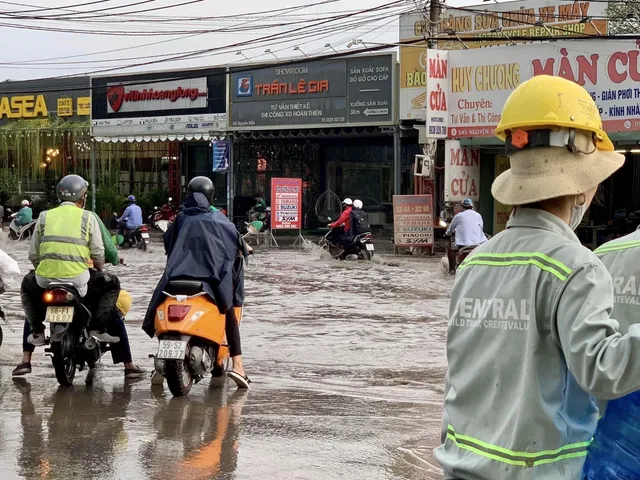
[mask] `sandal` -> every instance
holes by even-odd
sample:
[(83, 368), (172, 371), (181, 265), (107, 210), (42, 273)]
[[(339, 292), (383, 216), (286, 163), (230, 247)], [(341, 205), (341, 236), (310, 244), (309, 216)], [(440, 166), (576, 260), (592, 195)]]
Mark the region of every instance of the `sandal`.
[(229, 373), (228, 371), (228, 377), (232, 379), (236, 384), (238, 388), (247, 389), (251, 388), (250, 387), (251, 382), (248, 376), (244, 375), (244, 376), (234, 371), (230, 371)]

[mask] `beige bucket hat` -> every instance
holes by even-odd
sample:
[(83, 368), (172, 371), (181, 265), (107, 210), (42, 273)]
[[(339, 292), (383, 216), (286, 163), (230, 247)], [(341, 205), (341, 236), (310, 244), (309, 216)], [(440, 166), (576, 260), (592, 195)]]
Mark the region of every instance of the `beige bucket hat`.
[(613, 151), (596, 150), (591, 139), (591, 133), (576, 132), (575, 144), (580, 151), (593, 153), (572, 153), (565, 147), (550, 147), (530, 149), (516, 152), (510, 155), (510, 169), (504, 172), (495, 179), (492, 186), (492, 195), (500, 203), (511, 206), (524, 205), (562, 196), (577, 195), (591, 190), (610, 176), (624, 164), (625, 159), (624, 155)]

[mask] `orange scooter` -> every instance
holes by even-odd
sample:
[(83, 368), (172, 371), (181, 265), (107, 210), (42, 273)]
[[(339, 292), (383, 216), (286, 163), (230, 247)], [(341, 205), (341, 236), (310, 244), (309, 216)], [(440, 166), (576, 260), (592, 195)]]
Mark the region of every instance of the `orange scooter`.
[[(155, 321), (156, 335), (160, 343), (154, 361), (155, 370), (166, 378), (169, 389), (174, 396), (183, 396), (188, 394), (194, 382), (197, 383), (210, 373), (215, 377), (225, 376), (230, 349), (226, 343), (225, 324), (226, 316), (219, 309), (212, 298), (204, 292), (201, 280), (187, 279), (170, 280), (164, 292), (165, 300), (157, 309)], [(237, 322), (241, 322), (243, 307), (234, 307)], [(242, 269), (243, 256), (239, 255), (233, 270)]]

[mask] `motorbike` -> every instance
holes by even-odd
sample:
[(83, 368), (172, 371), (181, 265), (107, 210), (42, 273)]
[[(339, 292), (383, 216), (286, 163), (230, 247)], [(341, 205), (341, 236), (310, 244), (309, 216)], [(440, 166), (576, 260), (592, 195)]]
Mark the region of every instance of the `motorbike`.
[[(170, 280), (163, 294), (165, 298), (162, 304), (158, 307), (155, 322), (156, 335), (158, 339), (158, 350), (154, 357), (154, 370), (165, 378), (170, 391), (175, 396), (183, 396), (188, 394), (193, 384), (202, 380), (208, 373), (215, 377), (221, 377), (226, 373), (229, 356), (229, 348), (226, 343), (225, 326), (226, 316), (219, 309), (214, 300), (204, 291), (202, 281), (189, 278)], [(234, 271), (238, 271), (249, 254), (245, 247), (235, 260)], [(241, 323), (243, 307), (234, 307), (236, 318)]]
[(249, 214), (249, 222), (245, 222), (245, 229), (247, 234), (255, 235), (261, 233), (266, 232), (270, 230), (271, 214), (271, 208), (267, 206), (265, 211), (260, 213), (257, 220), (252, 220)]
[(370, 232), (363, 233), (355, 236), (351, 243), (344, 249), (340, 246), (332, 244), (328, 238), (331, 233), (331, 229), (325, 236), (321, 242), (321, 246), (323, 250), (331, 254), (333, 258), (341, 260), (373, 260), (375, 248), (372, 242), (373, 237)]
[[(461, 247), (456, 251), (452, 249), (452, 245), (454, 245), (455, 239), (455, 233), (447, 239), (446, 248), (446, 257), (443, 257), (443, 265), (450, 273), (455, 274), (459, 266), (469, 255), (473, 250), (480, 245), (472, 245)], [(491, 235), (485, 234), (487, 240), (491, 238)], [(454, 264), (454, 268), (452, 269), (448, 267), (452, 264)]]
[[(8, 235), (8, 239), (21, 241), (30, 239), (35, 231), (36, 221), (34, 220), (23, 226), (18, 226), (15, 222), (11, 221)], [(18, 214), (17, 212), (11, 214), (10, 217), (13, 221)]]
[[(146, 225), (143, 225), (131, 230), (126, 229), (121, 242), (118, 239), (117, 244), (122, 248), (136, 248), (145, 251), (147, 250), (150, 240), (150, 236)], [(113, 215), (117, 217), (116, 213)]]
[(49, 346), (45, 348), (45, 352), (51, 355), (56, 377), (60, 385), (69, 387), (73, 385), (76, 370), (82, 371), (85, 366), (92, 367), (98, 362), (102, 354), (109, 350), (108, 344), (99, 342), (94, 338), (89, 336), (88, 327), (92, 314), (88, 307), (83, 304), (80, 294), (72, 284), (61, 282), (50, 283), (43, 296), (43, 300), (46, 306), (45, 322), (49, 323), (50, 337), (46, 340)]
[(170, 196), (167, 204), (163, 205), (160, 209), (156, 206), (153, 213), (148, 217), (148, 222), (151, 227), (164, 231), (168, 228), (168, 224), (174, 221), (179, 210), (173, 205), (172, 200), (173, 200)]

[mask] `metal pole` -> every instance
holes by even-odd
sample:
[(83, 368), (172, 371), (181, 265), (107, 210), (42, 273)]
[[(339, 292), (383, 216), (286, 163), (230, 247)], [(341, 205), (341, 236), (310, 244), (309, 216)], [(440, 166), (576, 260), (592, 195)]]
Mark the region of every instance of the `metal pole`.
[(394, 147), (393, 151), (394, 163), (394, 195), (401, 195), (402, 171), (401, 153), (401, 149), (400, 128), (396, 127), (394, 131), (393, 142)]
[(96, 160), (96, 142), (92, 140), (91, 145), (91, 172), (92, 194), (92, 211), (96, 213), (96, 203), (97, 183)]
[(437, 37), (439, 30), (440, 8), (440, 4), (439, 0), (430, 0), (430, 9), (429, 16), (430, 14), (429, 37), (429, 48), (437, 48), (437, 41), (434, 39)]
[(235, 195), (234, 188), (235, 183), (234, 180), (234, 163), (235, 165), (233, 142), (233, 134), (229, 132), (228, 136), (229, 144), (229, 166), (227, 174), (227, 210), (229, 218), (233, 223), (233, 200)]

